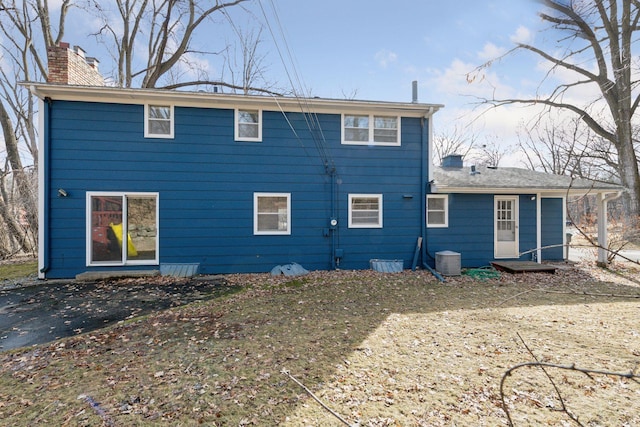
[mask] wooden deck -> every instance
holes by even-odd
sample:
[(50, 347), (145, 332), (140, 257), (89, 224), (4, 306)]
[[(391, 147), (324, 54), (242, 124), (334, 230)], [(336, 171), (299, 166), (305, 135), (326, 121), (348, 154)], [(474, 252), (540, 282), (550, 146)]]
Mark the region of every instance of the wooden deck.
[(540, 264), (535, 262), (529, 261), (494, 261), (490, 263), (498, 270), (510, 273), (542, 272), (554, 274), (558, 268), (553, 266), (545, 264)]

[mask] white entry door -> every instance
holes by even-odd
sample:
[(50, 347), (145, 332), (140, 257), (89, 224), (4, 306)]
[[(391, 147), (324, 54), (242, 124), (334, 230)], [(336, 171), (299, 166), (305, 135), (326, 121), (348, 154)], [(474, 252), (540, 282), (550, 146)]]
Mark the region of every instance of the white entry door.
[(495, 196), (495, 203), (494, 250), (494, 258), (519, 258), (519, 251), (518, 196)]

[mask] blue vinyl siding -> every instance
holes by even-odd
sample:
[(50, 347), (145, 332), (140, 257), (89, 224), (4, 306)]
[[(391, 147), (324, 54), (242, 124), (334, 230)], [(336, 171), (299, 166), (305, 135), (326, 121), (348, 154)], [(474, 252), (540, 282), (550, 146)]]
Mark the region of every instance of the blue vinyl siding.
[(521, 260), (528, 261), (534, 260), (535, 252), (528, 252), (537, 248), (537, 222), (536, 218), (537, 212), (537, 202), (534, 194), (530, 194), (526, 195), (520, 195), (519, 200), (519, 252), (521, 253), (526, 252), (520, 258)]
[(556, 245), (561, 245), (552, 248), (542, 250), (542, 260), (563, 260), (565, 253), (564, 248), (561, 246), (563, 243), (564, 222), (563, 213), (563, 198), (541, 198), (541, 241), (542, 247)]
[(430, 257), (429, 262), (433, 267), (436, 252), (448, 250), (460, 253), (462, 267), (476, 267), (488, 265), (493, 258), (494, 224), (494, 196), (490, 194), (449, 194), (449, 226), (445, 228), (428, 228), (426, 238), (427, 250)]
[[(448, 250), (460, 253), (462, 267), (466, 268), (486, 266), (494, 259), (494, 220), (495, 216), (494, 205), (494, 194), (449, 194), (449, 226), (445, 228), (428, 228), (426, 241), (429, 258), (428, 262), (433, 266), (436, 252)], [(519, 195), (519, 252), (523, 252), (536, 247), (537, 234), (536, 229), (536, 201), (531, 199), (532, 195)], [(531, 254), (521, 255), (521, 260), (531, 260)]]
[[(275, 265), (296, 262), (311, 270), (331, 268), (332, 246), (345, 252), (339, 267), (349, 269), (368, 268), (371, 258), (404, 259), (406, 267), (410, 265), (416, 240), (421, 232), (421, 119), (402, 118), (402, 145), (398, 147), (348, 146), (340, 144), (341, 114), (317, 114), (324, 139), (310, 131), (302, 113), (288, 113), (287, 117), (296, 130), (294, 134), (281, 112), (263, 111), (263, 142), (234, 142), (234, 113), (232, 109), (214, 109), (175, 107), (175, 137), (171, 139), (144, 138), (144, 107), (139, 105), (53, 101), (47, 138), (51, 153), (47, 160), (50, 172), (49, 253), (47, 278), (71, 277), (83, 271), (109, 268), (86, 267), (86, 191), (155, 192), (159, 193), (159, 263), (200, 263), (200, 273), (267, 272)], [(253, 196), (255, 192), (291, 193), (291, 236), (253, 236)], [(348, 229), (348, 193), (383, 194), (383, 229)], [(335, 212), (340, 223), (334, 238), (327, 236), (332, 203), (332, 176), (326, 172), (335, 166)], [(70, 197), (58, 198), (55, 191), (64, 187)]]

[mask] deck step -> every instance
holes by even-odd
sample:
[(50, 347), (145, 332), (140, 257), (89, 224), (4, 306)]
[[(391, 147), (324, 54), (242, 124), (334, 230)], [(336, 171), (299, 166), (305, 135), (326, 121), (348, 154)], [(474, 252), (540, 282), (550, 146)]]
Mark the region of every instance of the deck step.
[(541, 272), (551, 273), (554, 274), (558, 268), (551, 265), (546, 264), (542, 264), (530, 261), (494, 261), (490, 264), (498, 270), (510, 273)]

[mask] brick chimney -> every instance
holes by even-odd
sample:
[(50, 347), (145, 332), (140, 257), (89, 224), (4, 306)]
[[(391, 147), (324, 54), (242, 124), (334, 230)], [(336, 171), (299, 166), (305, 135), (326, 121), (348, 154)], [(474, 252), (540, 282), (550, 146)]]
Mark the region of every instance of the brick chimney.
[(48, 49), (48, 71), (47, 82), (52, 83), (73, 85), (96, 86), (104, 86), (104, 80), (98, 70), (98, 59), (85, 56), (85, 52), (77, 45), (71, 50), (68, 43), (61, 42), (58, 46), (53, 46)]

